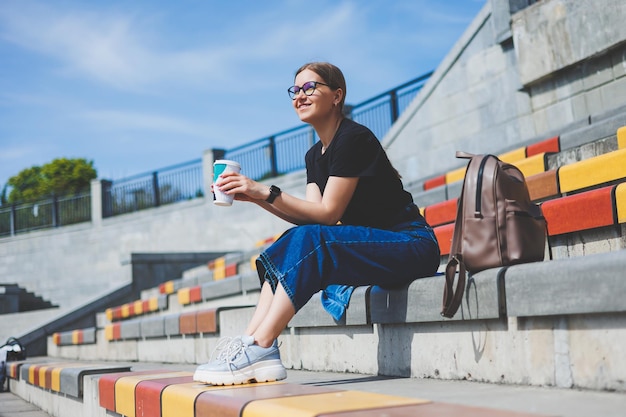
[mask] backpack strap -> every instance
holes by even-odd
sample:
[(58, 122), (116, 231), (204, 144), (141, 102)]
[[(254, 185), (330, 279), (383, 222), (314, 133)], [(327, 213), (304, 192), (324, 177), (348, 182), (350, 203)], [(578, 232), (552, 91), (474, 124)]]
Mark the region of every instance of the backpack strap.
[[(452, 318), (458, 310), (461, 305), (466, 283), (467, 274), (466, 269), (461, 252), (462, 244), (463, 214), (465, 177), (460, 197), (458, 201), (456, 218), (450, 253), (450, 258), (446, 266), (445, 273), (445, 283), (443, 297), (441, 314), (443, 317)], [(468, 170), (472, 159), (478, 155), (460, 151), (456, 151), (456, 158), (470, 159), (467, 166)], [(457, 266), (459, 271), (456, 288), (454, 284)]]
[[(446, 279), (444, 288), (443, 303), (441, 314), (443, 317), (452, 318), (458, 310), (461, 304), (466, 282), (466, 269), (461, 255), (458, 254), (450, 258), (445, 271)], [(454, 289), (454, 280), (456, 273), (457, 265), (459, 269), (459, 274), (456, 287)]]
[[(448, 318), (452, 318), (460, 307), (465, 287), (466, 277), (466, 269), (461, 252), (462, 237), (463, 197), (463, 193), (462, 191), (457, 210), (457, 214), (450, 253), (450, 258), (446, 266), (445, 273), (445, 282), (441, 315)], [(457, 266), (459, 270), (459, 274), (456, 287), (454, 285)]]

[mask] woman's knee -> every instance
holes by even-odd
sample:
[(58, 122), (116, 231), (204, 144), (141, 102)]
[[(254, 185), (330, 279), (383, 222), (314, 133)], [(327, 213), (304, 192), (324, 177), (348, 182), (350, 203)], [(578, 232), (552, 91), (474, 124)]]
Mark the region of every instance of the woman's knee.
[(295, 227), (290, 230), (285, 234), (293, 239), (299, 239), (304, 237), (317, 236), (321, 236), (321, 225), (317, 224), (312, 224), (308, 225), (303, 225)]

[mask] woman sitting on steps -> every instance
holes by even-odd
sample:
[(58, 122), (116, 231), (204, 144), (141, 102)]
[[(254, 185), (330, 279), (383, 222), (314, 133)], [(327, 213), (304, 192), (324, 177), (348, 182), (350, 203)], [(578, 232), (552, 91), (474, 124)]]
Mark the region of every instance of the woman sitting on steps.
[(307, 177), (305, 199), (294, 197), (274, 186), (269, 187), (237, 173), (224, 173), (214, 185), (237, 200), (251, 202), (297, 226), (288, 230), (257, 258), (256, 264), (262, 288), (256, 309), (243, 336), (222, 340), (218, 346), (219, 355), (208, 363), (197, 367), (193, 380), (216, 385), (280, 380), (286, 378), (286, 371), (280, 359), (277, 338), (295, 314), (317, 292), (324, 290), (324, 307), (337, 319), (342, 318), (354, 286), (377, 285), (386, 288), (400, 287), (418, 278), (433, 275), (439, 266), (439, 248), (433, 231), (421, 215), (410, 194), (404, 188), (398, 173), (391, 164), (379, 141), (369, 129), (343, 116), (346, 86), (342, 72), (331, 63), (306, 63), (296, 72), (294, 85), (288, 89), (295, 110), (300, 119), (314, 128), (320, 140), (308, 150), (305, 157)]

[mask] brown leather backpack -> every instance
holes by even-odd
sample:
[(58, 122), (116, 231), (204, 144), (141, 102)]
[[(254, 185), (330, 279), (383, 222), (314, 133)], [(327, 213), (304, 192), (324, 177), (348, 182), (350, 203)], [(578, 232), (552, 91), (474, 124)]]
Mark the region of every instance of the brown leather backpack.
[[(503, 162), (493, 155), (475, 155), (457, 151), (456, 157), (470, 159), (465, 174), (461, 195), (458, 201), (457, 213), (449, 258), (445, 272), (446, 278), (443, 297), (442, 316), (452, 318), (460, 306), (466, 283), (466, 272), (473, 273), (491, 268), (521, 263), (544, 260), (546, 237), (546, 223), (539, 206), (531, 202), (525, 179), (521, 171), (513, 165)], [(456, 288), (454, 284), (457, 267), (459, 272)]]

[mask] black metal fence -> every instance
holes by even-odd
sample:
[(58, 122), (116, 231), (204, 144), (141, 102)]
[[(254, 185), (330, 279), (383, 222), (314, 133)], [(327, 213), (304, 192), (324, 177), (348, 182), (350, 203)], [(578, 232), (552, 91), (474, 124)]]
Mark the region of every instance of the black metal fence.
[[(200, 197), (204, 196), (202, 158), (155, 171), (113, 181), (102, 180), (102, 214), (104, 218)], [(304, 154), (318, 139), (314, 130), (309, 125), (303, 125), (232, 149), (214, 152), (217, 156), (235, 160), (241, 163), (243, 173), (256, 181), (278, 176), (304, 168)], [(83, 222), (91, 221), (91, 198), (90, 193), (74, 197), (56, 198), (38, 203), (0, 208), (0, 237), (9, 236), (22, 232)], [(421, 89), (433, 72), (429, 72), (395, 88), (354, 106), (346, 106), (350, 118), (370, 128), (379, 139), (383, 138), (392, 125)]]
[(187, 200), (204, 196), (204, 191), (202, 167), (202, 160), (198, 159), (166, 168), (156, 171), (142, 174), (116, 181), (102, 181), (102, 194), (103, 214), (104, 218)]
[(259, 180), (275, 177), (282, 174), (295, 171), (303, 168), (303, 157), (306, 152), (318, 139), (316, 133), (311, 127), (303, 125), (245, 145), (225, 151), (224, 157), (235, 160), (241, 164), (243, 173), (252, 179)]
[(91, 221), (91, 193), (76, 195), (76, 196), (53, 198), (29, 204), (14, 205), (0, 208), (0, 237), (11, 236), (20, 233), (42, 229), (62, 226)]

